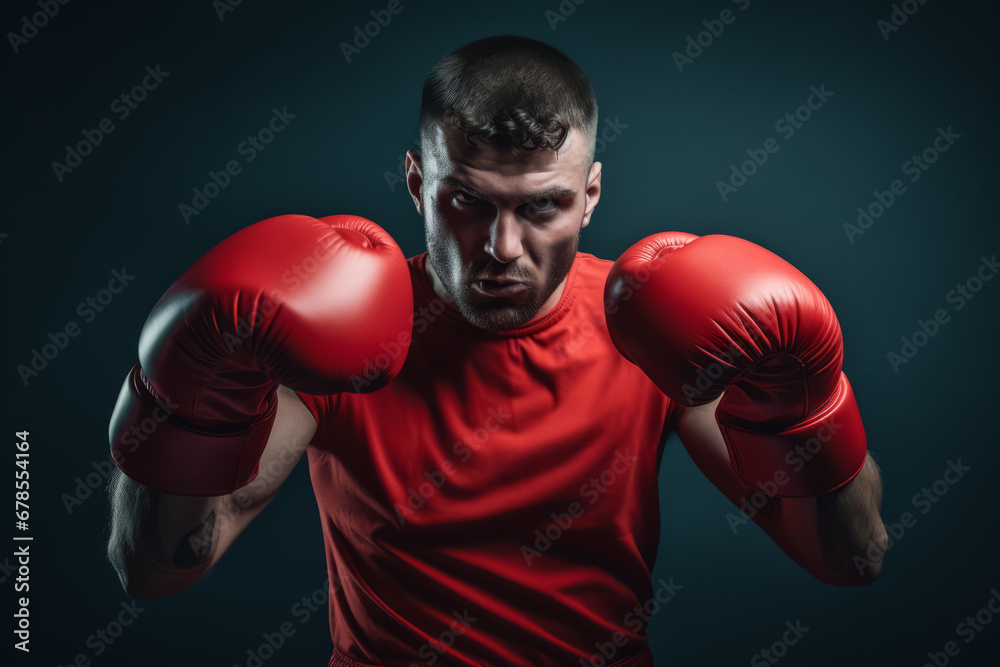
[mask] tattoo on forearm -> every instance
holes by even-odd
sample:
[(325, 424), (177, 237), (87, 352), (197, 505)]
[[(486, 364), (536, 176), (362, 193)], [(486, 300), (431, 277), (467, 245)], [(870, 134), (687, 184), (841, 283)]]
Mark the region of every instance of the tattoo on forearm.
[(173, 556), (173, 564), (181, 568), (192, 568), (208, 560), (213, 550), (213, 540), (216, 517), (213, 509), (206, 519), (185, 536), (178, 546)]

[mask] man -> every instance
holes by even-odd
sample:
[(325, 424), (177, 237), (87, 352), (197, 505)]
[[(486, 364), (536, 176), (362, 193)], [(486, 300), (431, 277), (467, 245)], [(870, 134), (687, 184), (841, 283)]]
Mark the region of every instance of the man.
[[(284, 216), (253, 225), (220, 244), (180, 278), (155, 307), (140, 337), (140, 360), (122, 390), (111, 425), (112, 450), (122, 471), (113, 481), (110, 556), (129, 594), (144, 598), (177, 594), (205, 573), (274, 495), (303, 452), (307, 452), (327, 547), (334, 665), (651, 665), (643, 605), (674, 593), (650, 581), (659, 533), (657, 478), (664, 440), (674, 428), (699, 467), (732, 501), (762, 508), (752, 517), (789, 555), (820, 580), (837, 585), (866, 584), (878, 575), (878, 563), (859, 573), (851, 558), (886, 538), (878, 513), (881, 489), (840, 364), (839, 328), (824, 299), (802, 275), (762, 249), (732, 238), (662, 235), (635, 246), (616, 266), (576, 250), (600, 197), (602, 164), (593, 160), (598, 110), (590, 83), (567, 56), (535, 40), (506, 36), (475, 41), (440, 60), (425, 82), (421, 111), (421, 151), (406, 154), (407, 185), (426, 230), (427, 252), (405, 261), (387, 234), (363, 218)], [(778, 312), (751, 309), (762, 284)], [(775, 276), (790, 283), (796, 307), (779, 307), (788, 300)], [(781, 468), (797, 460), (808, 460), (795, 475)], [(711, 276), (737, 270), (720, 285)], [(718, 317), (722, 308), (750, 316)]]

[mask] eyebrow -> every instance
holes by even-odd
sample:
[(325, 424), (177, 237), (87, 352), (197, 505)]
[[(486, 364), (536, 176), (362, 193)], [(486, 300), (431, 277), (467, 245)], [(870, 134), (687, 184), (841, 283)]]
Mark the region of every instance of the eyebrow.
[[(542, 199), (551, 198), (576, 198), (576, 193), (574, 190), (557, 186), (518, 197), (517, 201), (525, 203)], [(454, 187), (480, 199), (490, 199), (490, 196), (474, 187), (463, 182), (451, 176), (447, 176), (442, 181), (443, 187)]]

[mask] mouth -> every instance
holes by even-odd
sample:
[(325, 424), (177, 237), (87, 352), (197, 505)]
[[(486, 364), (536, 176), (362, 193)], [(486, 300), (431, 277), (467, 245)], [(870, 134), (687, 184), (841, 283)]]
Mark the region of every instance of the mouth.
[(477, 279), (472, 282), (473, 289), (483, 295), (493, 297), (509, 297), (518, 295), (528, 290), (529, 286), (522, 282), (504, 279)]

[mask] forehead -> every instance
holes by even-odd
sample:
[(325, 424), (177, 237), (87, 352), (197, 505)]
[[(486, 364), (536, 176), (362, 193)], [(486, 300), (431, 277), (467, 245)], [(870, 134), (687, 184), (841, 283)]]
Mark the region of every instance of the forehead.
[(426, 139), (425, 167), (430, 167), (431, 177), (439, 180), (450, 177), (485, 190), (507, 190), (536, 189), (560, 185), (569, 188), (585, 175), (589, 156), (586, 139), (578, 129), (572, 127), (559, 150), (525, 150), (518, 153), (478, 143), (470, 145), (465, 133), (449, 125), (445, 127), (439, 122), (434, 124)]

